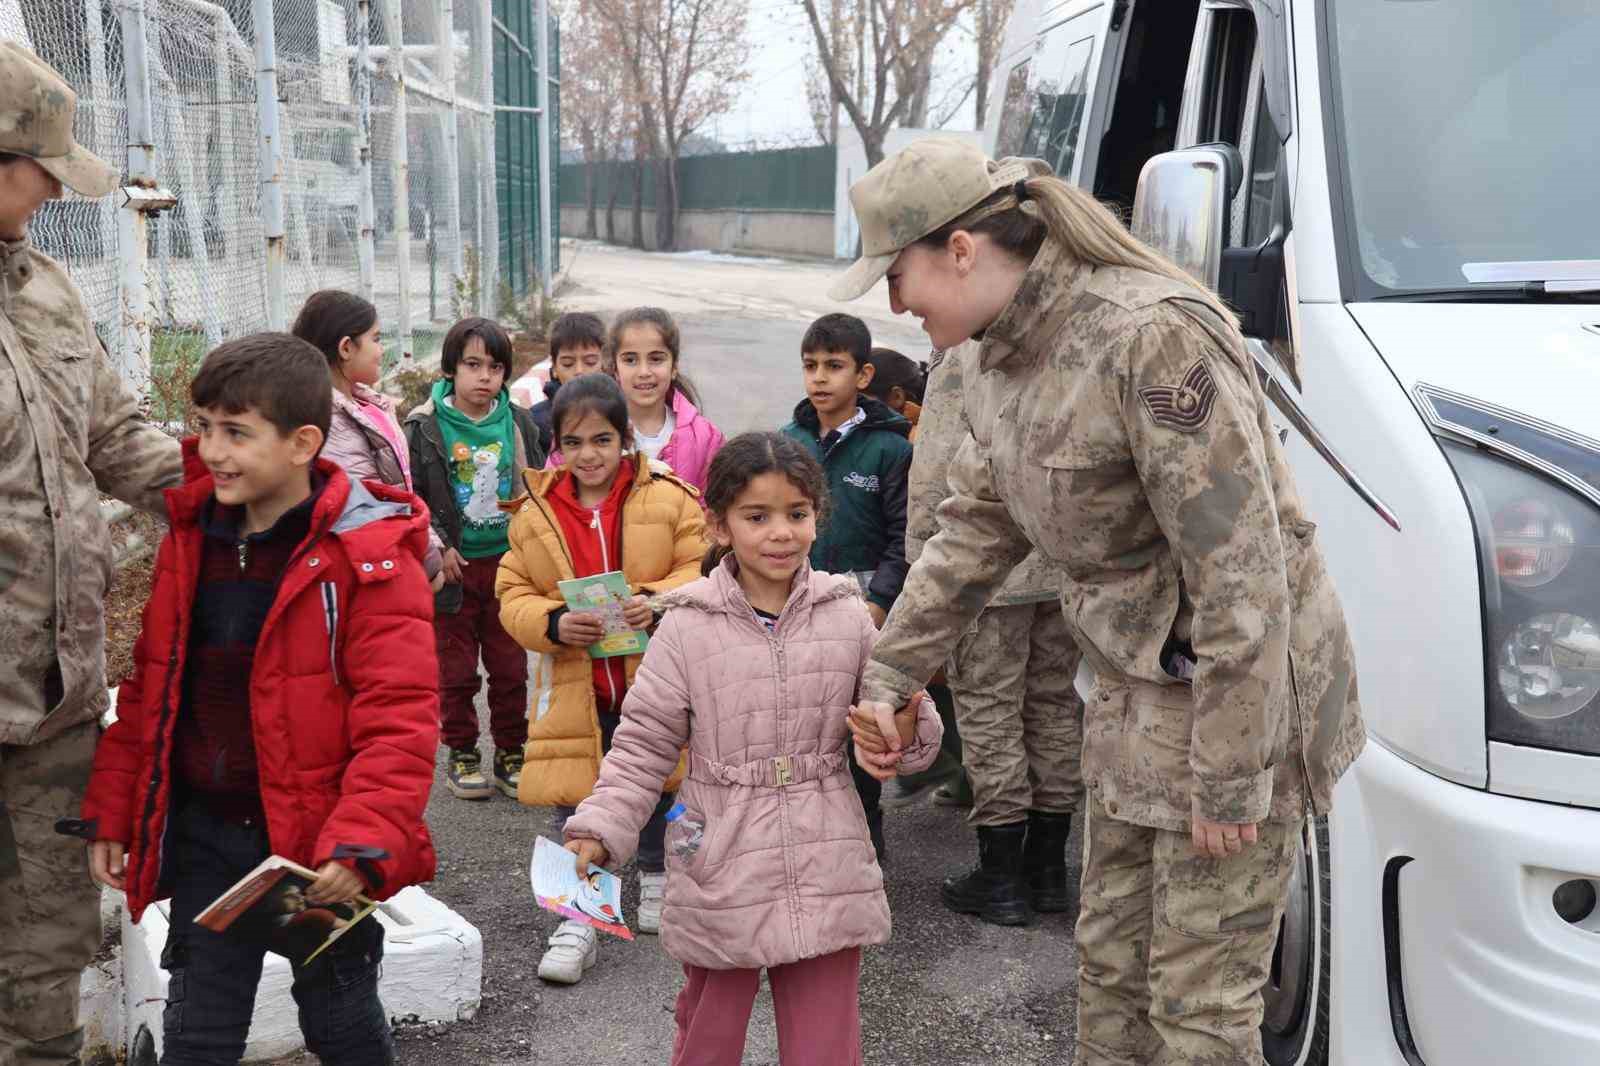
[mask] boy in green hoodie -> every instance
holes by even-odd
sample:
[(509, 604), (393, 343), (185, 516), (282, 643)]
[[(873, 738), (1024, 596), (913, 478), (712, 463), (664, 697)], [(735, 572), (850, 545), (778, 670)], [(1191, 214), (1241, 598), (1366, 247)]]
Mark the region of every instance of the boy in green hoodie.
[[(815, 320), (801, 342), (801, 363), (807, 396), (795, 409), (794, 420), (781, 431), (806, 446), (825, 468), (829, 491), (829, 513), (809, 554), (812, 568), (830, 573), (853, 573), (861, 583), (874, 622), (881, 627), (903, 585), (908, 568), (905, 551), (908, 478), (913, 449), (908, 439), (912, 426), (908, 420), (865, 392), (873, 378), (871, 333), (863, 321), (853, 316), (836, 313)], [(880, 861), (884, 858), (880, 783), (859, 769), (852, 760), (851, 769)]]
[[(500, 559), (507, 550), (510, 516), (499, 505), (522, 494), (522, 470), (544, 465), (538, 430), (530, 412), (512, 403), (506, 383), (512, 372), (511, 342), (503, 329), (491, 320), (470, 317), (454, 325), (443, 342), (441, 374), (429, 400), (408, 415), (405, 425), (416, 492), (428, 503), (434, 528), (442, 541), (444, 585), (435, 598), (435, 631), (440, 669), (441, 740), (450, 750), (447, 783), (452, 793), (462, 799), (487, 800), (496, 788), (515, 799), (526, 737), (527, 654), (503, 628), (493, 587)], [(482, 683), (477, 670), (480, 654), (487, 674), (491, 731), (495, 749), (490, 779), (483, 774), (475, 698)]]

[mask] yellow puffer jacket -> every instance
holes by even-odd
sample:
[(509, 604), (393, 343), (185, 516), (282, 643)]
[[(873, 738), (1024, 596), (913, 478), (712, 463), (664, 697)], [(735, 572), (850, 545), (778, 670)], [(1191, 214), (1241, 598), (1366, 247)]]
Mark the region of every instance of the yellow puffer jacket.
[[(557, 582), (575, 578), (570, 555), (548, 496), (566, 468), (524, 471), (528, 494), (509, 527), (510, 548), (502, 558), (495, 583), (503, 625), (523, 647), (553, 657), (551, 688), (545, 712), (531, 719), (518, 799), (527, 805), (577, 805), (589, 795), (597, 779), (603, 754), (591, 660), (586, 649), (551, 642), (549, 616), (564, 605)], [(637, 464), (634, 481), (622, 505), (622, 569), (633, 591), (649, 595), (665, 592), (697, 579), (707, 546), (704, 519), (696, 491), (664, 467), (637, 453), (623, 460)], [(624, 661), (627, 684), (631, 687), (641, 656), (628, 656)], [(681, 762), (664, 791), (673, 791), (684, 774)]]

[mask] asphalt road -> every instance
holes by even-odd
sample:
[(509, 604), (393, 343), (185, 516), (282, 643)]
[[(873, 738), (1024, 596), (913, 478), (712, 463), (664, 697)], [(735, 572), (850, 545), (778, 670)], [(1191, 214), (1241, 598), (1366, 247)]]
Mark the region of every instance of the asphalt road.
[[(631, 944), (602, 937), (600, 963), (574, 988), (544, 985), (536, 976), (538, 961), (558, 919), (534, 906), (526, 872), (534, 837), (549, 830), (550, 810), (523, 807), (501, 795), (481, 804), (456, 800), (443, 788), (442, 764), (428, 815), (441, 861), (431, 891), (480, 928), (484, 943), (483, 1008), (475, 1020), (442, 1027), (401, 1026), (397, 1058), (406, 1066), (518, 1064), (612, 1066), (667, 1063), (673, 1034), (672, 1008), (682, 971), (650, 936)], [(895, 928), (890, 944), (866, 952), (861, 993), (865, 1061), (874, 1066), (1038, 1066), (1070, 1062), (1076, 1016), (1072, 914), (1050, 916), (1025, 929), (1002, 929), (948, 913), (937, 898), (939, 881), (975, 861), (975, 837), (960, 813), (925, 803), (887, 813), (888, 891)], [(812, 319), (838, 307), (825, 298), (826, 285), (843, 264), (721, 261), (569, 244), (563, 251), (572, 281), (560, 298), (565, 308), (609, 312), (647, 302), (665, 307), (677, 316), (684, 336), (683, 365), (704, 392), (708, 415), (728, 433), (780, 426), (801, 396), (798, 342)], [(882, 285), (850, 309), (867, 320), (880, 342), (921, 358), (929, 348), (915, 321), (890, 317)], [(751, 1023), (745, 1063), (777, 1065), (777, 1049), (770, 997), (763, 991)], [(633, 915), (637, 894), (634, 873), (626, 871), (625, 913)], [(1079, 837), (1076, 829), (1070, 845), (1075, 883)]]
[(563, 242), (562, 258), (569, 278), (558, 299), (565, 310), (592, 310), (608, 318), (618, 310), (646, 304), (664, 307), (676, 317), (683, 337), (681, 367), (703, 395), (706, 415), (729, 435), (753, 429), (775, 429), (787, 422), (804, 392), (800, 374), (800, 343), (809, 324), (823, 314), (842, 310), (862, 318), (873, 332), (875, 343), (925, 360), (931, 348), (916, 319), (891, 314), (885, 284), (852, 304), (838, 304), (826, 298), (826, 288), (847, 263), (714, 257), (699, 253), (657, 255), (588, 242)]

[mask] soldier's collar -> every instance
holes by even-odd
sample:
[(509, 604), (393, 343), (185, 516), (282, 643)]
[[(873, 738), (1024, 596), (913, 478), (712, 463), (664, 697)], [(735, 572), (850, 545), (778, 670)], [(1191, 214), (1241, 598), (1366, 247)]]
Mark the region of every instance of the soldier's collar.
[(27, 237), (14, 241), (0, 241), (0, 304), (7, 313), (11, 312), (13, 297), (22, 290), (32, 278), (34, 270), (31, 254), (31, 243)]
[(1066, 308), (1065, 297), (1080, 287), (1092, 273), (1088, 264), (1072, 256), (1055, 242), (1047, 239), (1034, 259), (1012, 299), (1000, 316), (981, 333), (980, 367), (985, 370), (995, 369), (1008, 361), (1019, 351), (1035, 353), (1050, 342), (1057, 331)]

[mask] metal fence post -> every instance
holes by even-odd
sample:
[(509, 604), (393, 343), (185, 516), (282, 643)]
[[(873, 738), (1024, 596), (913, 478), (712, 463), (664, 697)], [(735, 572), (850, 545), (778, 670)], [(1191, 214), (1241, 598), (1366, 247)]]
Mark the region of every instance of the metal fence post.
[[(142, 202), (128, 195), (119, 213), (118, 225), (121, 367), (124, 379), (139, 397), (148, 397), (151, 369), (151, 326), (152, 314), (148, 254), (148, 216)], [(128, 129), (127, 165), (129, 187), (155, 188), (156, 182), (155, 138), (149, 76), (147, 18), (144, 0), (120, 0), (116, 7), (122, 34)]]
[(445, 225), (454, 241), (448, 268), (454, 278), (463, 278), (465, 274), (464, 241), (461, 224), (461, 193), (459, 151), (459, 115), (457, 102), (456, 57), (454, 34), (454, 0), (442, 0), (439, 10), (439, 25), (437, 33), (439, 44), (438, 68), (448, 96), (448, 109), (444, 118), (445, 170), (448, 199), (445, 205)]
[(285, 283), (286, 252), (283, 178), (284, 174), (283, 149), (280, 133), (275, 30), (273, 0), (252, 0), (254, 48), (257, 64), (257, 99), (259, 126), (259, 169), (261, 185), (261, 204), (266, 253), (266, 316), (269, 329), (283, 331), (288, 325)]
[(376, 298), (375, 210), (372, 167), (371, 60), (370, 56), (371, 14), (370, 0), (357, 0), (357, 51), (355, 81), (358, 110), (357, 144), (360, 170), (358, 199), (358, 250), (361, 296), (372, 304)]
[(537, 85), (540, 213), (539, 224), (539, 266), (543, 296), (548, 300), (553, 292), (553, 241), (551, 181), (552, 173), (550, 134), (550, 81), (549, 0), (536, 0), (538, 81)]
[(483, 44), (480, 57), (481, 99), (491, 110), (488, 116), (479, 118), (481, 177), (478, 191), (480, 208), (478, 212), (480, 280), (480, 313), (491, 318), (499, 314), (499, 232), (498, 209), (498, 163), (496, 154), (495, 73), (496, 36), (498, 32), (493, 15), (493, 0), (478, 0), (477, 8)]
[(384, 6), (387, 42), (386, 55), (386, 71), (394, 83), (392, 167), (393, 172), (394, 220), (398, 285), (398, 316), (397, 331), (400, 347), (400, 369), (409, 369), (413, 364), (413, 343), (411, 309), (409, 166), (408, 151), (407, 102), (404, 75), (404, 39), (400, 0), (381, 0)]

